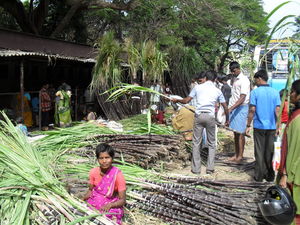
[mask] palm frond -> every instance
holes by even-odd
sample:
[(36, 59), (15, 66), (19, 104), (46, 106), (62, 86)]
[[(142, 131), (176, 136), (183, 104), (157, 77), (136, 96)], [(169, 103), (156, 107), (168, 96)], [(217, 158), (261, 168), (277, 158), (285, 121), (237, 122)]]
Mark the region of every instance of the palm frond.
[(141, 61), (140, 63), (141, 56), (139, 51), (137, 47), (135, 47), (132, 40), (128, 38), (126, 39), (125, 40), (125, 49), (127, 53), (127, 61), (129, 65), (131, 71), (131, 75), (133, 79), (136, 79), (137, 77), (137, 72), (140, 67)]
[(122, 46), (118, 41), (114, 39), (114, 34), (111, 32), (106, 33), (98, 42), (99, 50), (96, 63), (93, 70), (93, 75), (92, 80), (90, 85), (92, 90), (95, 91), (102, 88), (112, 87), (115, 84), (121, 81), (121, 67), (120, 62), (121, 64), (120, 54), (122, 50)]
[(268, 36), (266, 40), (265, 49), (267, 49), (270, 41), (272, 38), (275, 32), (276, 32), (284, 27), (285, 27), (290, 24), (290, 22), (284, 23), (287, 19), (294, 17), (296, 16), (294, 15), (289, 15), (285, 16), (279, 20), (273, 28), (269, 35)]
[(168, 70), (168, 64), (166, 58), (166, 54), (160, 51), (156, 45), (154, 41), (148, 40), (150, 41), (144, 41), (141, 46), (141, 66), (143, 74), (143, 79), (145, 83), (149, 83), (150, 80), (162, 80), (162, 76), (165, 70)]
[(141, 86), (123, 83), (120, 84), (104, 92), (103, 94), (110, 94), (108, 98), (107, 97), (107, 101), (115, 101), (121, 97), (121, 96), (130, 94), (134, 92), (145, 92), (154, 94), (159, 95), (166, 98), (170, 99), (169, 97), (154, 90), (150, 88), (148, 88)]

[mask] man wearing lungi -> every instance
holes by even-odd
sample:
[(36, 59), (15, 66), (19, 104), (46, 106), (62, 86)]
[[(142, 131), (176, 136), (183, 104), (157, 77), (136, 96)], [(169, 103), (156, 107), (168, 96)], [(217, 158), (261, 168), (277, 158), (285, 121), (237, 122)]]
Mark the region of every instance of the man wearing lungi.
[(235, 162), (239, 162), (243, 159), (243, 155), (245, 142), (245, 138), (244, 133), (246, 129), (247, 118), (249, 107), (250, 86), (250, 82), (247, 76), (243, 75), (241, 71), (239, 63), (234, 61), (230, 63), (229, 69), (234, 77), (232, 88), (232, 95), (229, 101), (229, 105), (230, 121), (229, 127), (238, 132), (234, 132), (235, 150), (235, 155), (228, 160)]

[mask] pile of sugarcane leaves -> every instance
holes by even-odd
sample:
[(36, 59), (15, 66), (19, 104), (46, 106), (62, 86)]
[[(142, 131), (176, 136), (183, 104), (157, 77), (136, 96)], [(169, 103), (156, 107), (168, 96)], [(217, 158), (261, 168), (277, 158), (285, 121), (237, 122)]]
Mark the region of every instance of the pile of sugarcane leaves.
[(40, 153), (29, 143), (26, 136), (18, 129), (17, 130), (5, 114), (3, 114), (4, 120), (0, 120), (0, 211), (1, 225), (58, 224), (115, 224), (109, 220), (98, 212), (89, 209), (84, 202), (76, 198), (69, 194), (62, 183), (58, 179), (54, 171), (50, 165), (47, 157), (42, 157)]

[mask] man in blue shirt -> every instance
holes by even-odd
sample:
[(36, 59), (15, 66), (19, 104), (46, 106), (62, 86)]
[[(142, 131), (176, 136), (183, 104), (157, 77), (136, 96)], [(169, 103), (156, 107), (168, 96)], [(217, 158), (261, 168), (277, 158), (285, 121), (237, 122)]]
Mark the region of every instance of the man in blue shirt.
[(226, 125), (228, 125), (229, 114), (226, 102), (221, 90), (215, 87), (213, 82), (216, 76), (214, 71), (206, 71), (205, 74), (205, 82), (201, 84), (195, 86), (191, 91), (188, 97), (180, 100), (176, 99), (172, 99), (173, 103), (179, 102), (185, 104), (189, 102), (193, 99), (196, 99), (194, 126), (193, 129), (193, 140), (192, 163), (192, 173), (199, 174), (201, 173), (201, 159), (200, 150), (203, 140), (202, 135), (204, 128), (206, 128), (207, 136), (207, 144), (209, 149), (206, 172), (208, 174), (214, 173), (214, 163), (216, 143), (215, 136), (216, 123), (215, 120), (215, 106), (217, 102), (220, 102), (224, 108), (226, 116)]
[(255, 172), (254, 179), (261, 182), (264, 179), (268, 181), (274, 181), (274, 172), (272, 166), (272, 158), (273, 154), (275, 137), (276, 133), (276, 121), (278, 117), (281, 102), (280, 101), (280, 97), (278, 91), (270, 87), (267, 83), (268, 79), (268, 75), (265, 70), (261, 70), (254, 74), (254, 78), (257, 88), (251, 91), (250, 98), (250, 105), (247, 122), (246, 134), (249, 134), (252, 120), (253, 120), (254, 136), (254, 147), (256, 163), (255, 164)]

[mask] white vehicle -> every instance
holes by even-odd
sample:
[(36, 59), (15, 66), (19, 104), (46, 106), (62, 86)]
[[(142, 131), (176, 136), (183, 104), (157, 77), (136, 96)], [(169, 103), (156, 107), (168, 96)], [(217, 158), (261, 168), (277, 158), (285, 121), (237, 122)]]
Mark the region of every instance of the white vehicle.
[(279, 91), (285, 87), (288, 75), (289, 75), (290, 67), (289, 62), (292, 56), (289, 53), (289, 48), (290, 40), (286, 39), (282, 40), (271, 40), (266, 51), (264, 44), (255, 47), (254, 54), (254, 60), (257, 66), (256, 70), (264, 69), (268, 71), (269, 77), (268, 84), (269, 82), (270, 86), (278, 90)]

